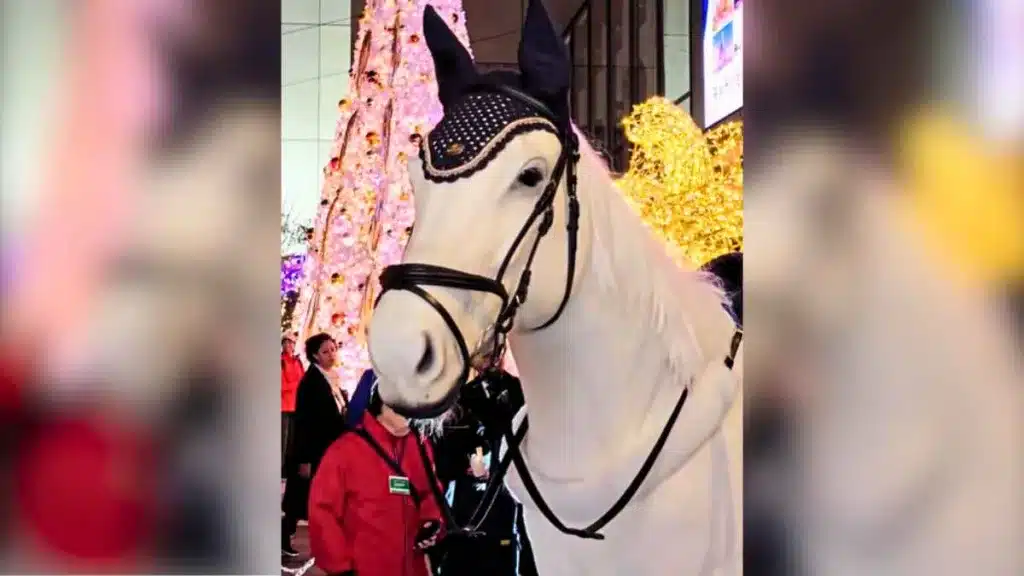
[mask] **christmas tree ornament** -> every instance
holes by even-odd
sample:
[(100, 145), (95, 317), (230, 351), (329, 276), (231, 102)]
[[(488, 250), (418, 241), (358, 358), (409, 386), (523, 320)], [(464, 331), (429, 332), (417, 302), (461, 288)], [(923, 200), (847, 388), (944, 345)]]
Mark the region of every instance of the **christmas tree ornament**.
[(378, 276), (383, 267), (399, 261), (409, 234), (413, 221), (413, 196), (407, 170), (407, 160), (419, 152), (420, 139), (442, 118), (442, 108), (438, 98), (432, 58), (423, 39), (423, 11), (428, 4), (453, 24), (458, 39), (466, 46), (470, 45), (460, 0), (391, 0), (367, 4), (360, 18), (348, 94), (341, 97), (334, 145), (325, 167), (321, 201), (294, 311), (292, 331), (298, 332), (300, 341), (322, 331), (334, 336), (339, 346), (338, 377), (345, 387), (353, 386), (369, 363), (365, 347), (364, 328), (379, 292)]

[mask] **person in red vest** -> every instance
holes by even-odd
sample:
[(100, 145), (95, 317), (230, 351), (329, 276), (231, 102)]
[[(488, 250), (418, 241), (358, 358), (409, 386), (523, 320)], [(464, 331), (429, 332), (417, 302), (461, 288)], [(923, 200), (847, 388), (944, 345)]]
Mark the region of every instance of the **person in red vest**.
[(433, 454), (429, 442), (412, 431), (408, 421), (384, 405), (375, 390), (359, 426), (346, 431), (327, 450), (312, 483), (308, 508), (308, 524), (310, 548), (318, 568), (330, 576), (427, 576), (431, 573), (424, 552), (437, 543), (442, 534), (441, 511), (430, 486), (427, 468), (434, 469)]
[(290, 450), (294, 427), (294, 415), (296, 403), (298, 385), (304, 373), (304, 369), (300, 360), (295, 352), (295, 340), (290, 336), (285, 335), (281, 341), (281, 395), (282, 403), (281, 407), (282, 437), (282, 476), (286, 476), (289, 463)]

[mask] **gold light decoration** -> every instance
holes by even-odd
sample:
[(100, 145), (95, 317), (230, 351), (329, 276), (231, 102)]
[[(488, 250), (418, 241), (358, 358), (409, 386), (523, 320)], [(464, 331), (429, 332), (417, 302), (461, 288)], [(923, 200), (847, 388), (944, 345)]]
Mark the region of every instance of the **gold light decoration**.
[(967, 124), (939, 110), (927, 110), (912, 118), (903, 134), (901, 161), (909, 193), (903, 199), (905, 214), (912, 226), (922, 233), (927, 244), (945, 263), (951, 264), (965, 281), (992, 285), (1024, 278), (1024, 187), (1024, 160), (1019, 149), (986, 141)]
[(742, 199), (743, 179), (742, 156), (742, 123), (736, 122), (724, 123), (704, 134), (684, 110), (662, 97), (655, 97), (635, 106), (622, 123), (626, 136), (633, 148), (628, 171), (616, 183), (644, 220), (670, 247), (672, 252), (685, 259), (690, 265), (699, 266), (723, 254), (742, 250), (743, 230)]

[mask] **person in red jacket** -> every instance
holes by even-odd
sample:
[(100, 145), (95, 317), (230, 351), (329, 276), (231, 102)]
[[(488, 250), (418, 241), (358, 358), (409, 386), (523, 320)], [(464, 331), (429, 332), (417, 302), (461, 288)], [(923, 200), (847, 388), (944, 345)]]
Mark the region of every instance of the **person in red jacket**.
[(298, 385), (304, 374), (304, 369), (301, 362), (295, 353), (295, 340), (290, 336), (282, 336), (281, 344), (282, 348), (281, 355), (281, 395), (282, 403), (281, 407), (282, 435), (282, 476), (287, 476), (287, 471), (290, 461), (291, 450), (290, 450), (294, 427), (294, 415), (296, 403)]
[(428, 442), (412, 432), (408, 421), (383, 404), (375, 391), (359, 426), (343, 434), (328, 449), (312, 482), (308, 511), (308, 524), (310, 548), (317, 567), (330, 576), (428, 576), (430, 572), (425, 553), (442, 535), (441, 513), (430, 486), (426, 466), (434, 467), (433, 454)]

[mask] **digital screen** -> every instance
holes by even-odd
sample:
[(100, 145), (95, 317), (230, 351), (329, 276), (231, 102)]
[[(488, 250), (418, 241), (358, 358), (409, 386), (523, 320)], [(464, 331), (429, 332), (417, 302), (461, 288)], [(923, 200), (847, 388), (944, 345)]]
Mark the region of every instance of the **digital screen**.
[(742, 0), (704, 0), (703, 68), (704, 84), (703, 88), (704, 112), (703, 127), (709, 127), (741, 108), (743, 103), (743, 56), (742, 49), (743, 37)]
[(973, 37), (971, 41), (977, 55), (971, 60), (978, 71), (965, 75), (977, 84), (967, 91), (977, 99), (973, 104), (987, 134), (993, 137), (1013, 141), (1024, 135), (1024, 103), (1020, 97), (1024, 82), (1024, 68), (1020, 63), (1024, 53), (1024, 3), (998, 0), (983, 0), (970, 4)]

